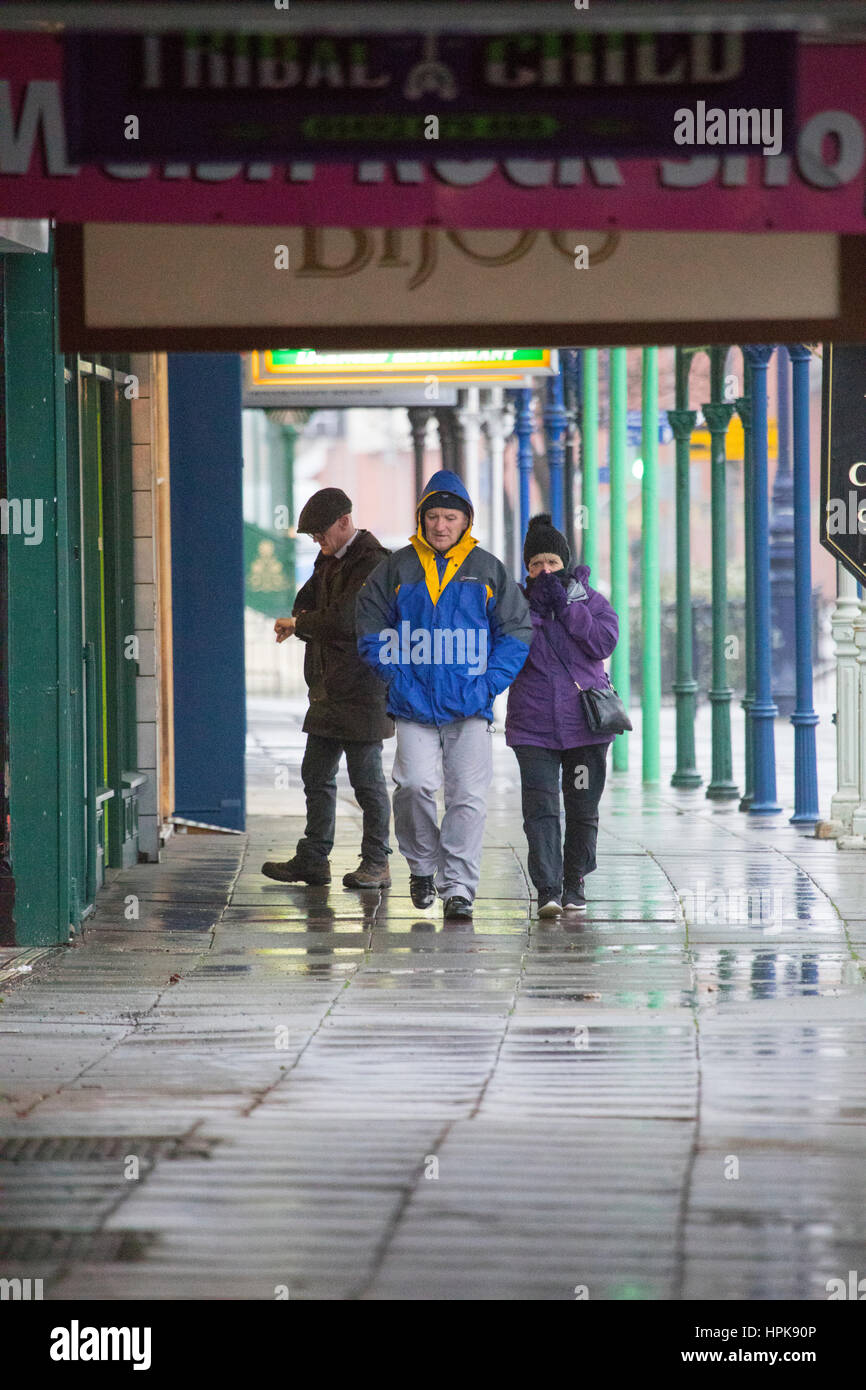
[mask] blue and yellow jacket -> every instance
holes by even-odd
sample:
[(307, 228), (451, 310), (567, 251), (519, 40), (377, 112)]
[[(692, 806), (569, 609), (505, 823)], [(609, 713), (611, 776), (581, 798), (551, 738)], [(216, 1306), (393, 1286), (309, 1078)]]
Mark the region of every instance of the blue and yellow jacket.
[(493, 698), (509, 686), (526, 661), (533, 633), (527, 601), (499, 559), (478, 546), (469, 526), (457, 543), (442, 557), (425, 540), (419, 514), (424, 499), (432, 492), (449, 491), (472, 505), (462, 481), (447, 469), (431, 476), (416, 510), (417, 531), (408, 545), (386, 557), (369, 576), (357, 595), (356, 616), (359, 654), (388, 686), (388, 711), (396, 718), (437, 726), (473, 716), (491, 720)]

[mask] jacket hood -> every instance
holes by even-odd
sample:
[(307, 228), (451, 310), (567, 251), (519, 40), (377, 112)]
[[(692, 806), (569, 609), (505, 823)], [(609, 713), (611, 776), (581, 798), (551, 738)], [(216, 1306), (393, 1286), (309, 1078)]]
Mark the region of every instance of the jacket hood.
[(461, 479), (454, 473), (448, 470), (440, 470), (431, 476), (425, 487), (416, 507), (416, 521), (420, 523), (419, 513), (421, 505), (430, 494), (441, 491), (451, 492), (466, 502), (470, 509), (470, 527), (474, 520), (474, 508), (468, 493)]

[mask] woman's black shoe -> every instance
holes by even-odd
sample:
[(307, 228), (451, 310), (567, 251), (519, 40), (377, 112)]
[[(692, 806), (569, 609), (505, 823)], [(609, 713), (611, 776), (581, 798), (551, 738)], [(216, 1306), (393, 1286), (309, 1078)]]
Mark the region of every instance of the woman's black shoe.
[(444, 910), (444, 917), (447, 919), (458, 919), (471, 920), (473, 915), (473, 905), (469, 900), (458, 896), (454, 896), (447, 899)]
[(410, 875), (410, 894), (413, 905), (417, 908), (422, 909), (428, 908), (436, 901), (436, 895), (433, 876)]
[(576, 887), (566, 889), (563, 895), (563, 906), (564, 910), (581, 911), (585, 911), (587, 906), (586, 902), (584, 886), (584, 880), (580, 878)]

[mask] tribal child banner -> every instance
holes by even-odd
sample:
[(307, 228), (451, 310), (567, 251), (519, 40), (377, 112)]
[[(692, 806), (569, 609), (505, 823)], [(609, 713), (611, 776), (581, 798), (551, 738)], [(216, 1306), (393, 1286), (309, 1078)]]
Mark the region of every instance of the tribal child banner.
[(534, 157), (679, 155), (681, 146), (713, 146), (716, 152), (778, 154), (792, 147), (796, 35), (787, 33), (593, 33), (573, 22), (568, 31), (547, 28), (499, 34), (422, 32), (301, 32), (278, 36), (271, 32), (73, 33), (64, 36), (65, 106), (70, 153), (77, 160), (172, 159), (256, 159), (332, 161)]
[(866, 232), (863, 179), (866, 150), (866, 46), (800, 46), (797, 59), (798, 117), (794, 150), (773, 156), (710, 153), (709, 145), (687, 158), (647, 159), (589, 158), (436, 160), (431, 163), (366, 159), (349, 165), (306, 162), (148, 162), (78, 166), (69, 159), (63, 110), (61, 43), (53, 36), (5, 33), (0, 44), (0, 216), (70, 221), (256, 224), (349, 227), (559, 228)]

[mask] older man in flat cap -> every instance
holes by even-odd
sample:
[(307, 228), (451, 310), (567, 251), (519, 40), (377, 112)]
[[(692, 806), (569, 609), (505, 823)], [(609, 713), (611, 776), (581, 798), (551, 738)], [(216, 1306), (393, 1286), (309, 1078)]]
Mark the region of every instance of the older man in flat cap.
[(329, 856), (335, 837), (336, 807), (336, 776), (341, 756), (345, 755), (350, 783), (363, 814), (360, 867), (342, 878), (346, 888), (390, 887), (389, 853), (390, 802), (381, 764), (382, 740), (394, 734), (394, 721), (385, 711), (385, 688), (358, 654), (354, 615), (357, 594), (369, 575), (389, 553), (369, 531), (353, 526), (351, 499), (339, 488), (324, 488), (314, 494), (302, 509), (296, 530), (311, 535), (321, 548), (311, 577), (297, 594), (292, 616), (275, 621), (277, 643), (293, 635), (306, 644), (304, 674), (309, 690), (309, 707), (303, 726), (308, 738), (301, 769), (307, 808), (306, 828), (292, 859), (284, 863), (269, 861), (262, 866), (262, 874), (285, 883), (328, 884), (331, 879)]

